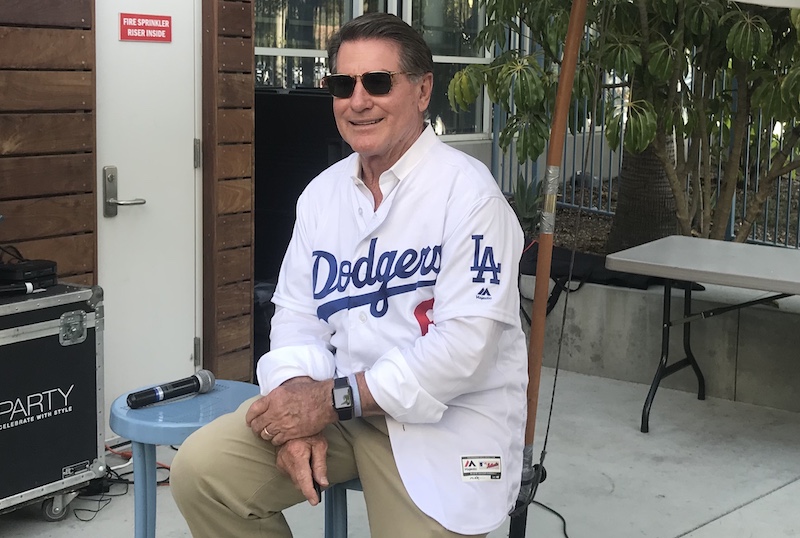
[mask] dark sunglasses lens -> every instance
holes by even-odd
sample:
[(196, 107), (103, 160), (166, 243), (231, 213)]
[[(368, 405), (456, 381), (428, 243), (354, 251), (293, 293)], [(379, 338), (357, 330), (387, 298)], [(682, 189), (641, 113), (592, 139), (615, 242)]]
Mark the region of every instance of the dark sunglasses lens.
[(356, 81), (353, 77), (346, 75), (332, 75), (325, 78), (325, 84), (332, 95), (341, 98), (347, 98), (351, 96), (354, 90)]
[(362, 83), (367, 92), (373, 95), (384, 95), (390, 92), (392, 85), (392, 75), (386, 72), (370, 72), (362, 75)]

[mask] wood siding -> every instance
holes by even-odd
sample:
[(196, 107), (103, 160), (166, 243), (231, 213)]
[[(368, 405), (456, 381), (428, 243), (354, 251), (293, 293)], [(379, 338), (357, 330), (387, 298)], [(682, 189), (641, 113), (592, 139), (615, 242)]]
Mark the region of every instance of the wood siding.
[(253, 373), (253, 246), (254, 87), (253, 5), (251, 1), (229, 1), (211, 0), (203, 3), (203, 126), (203, 199), (204, 253), (203, 302), (204, 332), (203, 365), (221, 378), (251, 381)]
[[(94, 0), (3, 0), (0, 4), (0, 208), (0, 244), (16, 246), (25, 257), (56, 260), (61, 282), (96, 284), (97, 258), (97, 174), (96, 169)], [(204, 251), (203, 310), (204, 365), (221, 378), (251, 380), (253, 368), (253, 193), (254, 91), (253, 5), (251, 1), (203, 1), (203, 247)]]
[(0, 244), (15, 246), (26, 259), (51, 259), (57, 262), (59, 278), (62, 282), (96, 284), (96, 210), (95, 77), (94, 0), (4, 0), (0, 5), (0, 216)]

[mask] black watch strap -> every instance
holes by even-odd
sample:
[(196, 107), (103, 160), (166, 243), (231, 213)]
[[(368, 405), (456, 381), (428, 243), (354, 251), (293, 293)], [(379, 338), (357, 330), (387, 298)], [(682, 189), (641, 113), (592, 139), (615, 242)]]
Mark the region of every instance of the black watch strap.
[(352, 389), (347, 377), (334, 378), (334, 386), (332, 390), (332, 405), (337, 414), (340, 421), (349, 420), (353, 418), (354, 414), (354, 407)]

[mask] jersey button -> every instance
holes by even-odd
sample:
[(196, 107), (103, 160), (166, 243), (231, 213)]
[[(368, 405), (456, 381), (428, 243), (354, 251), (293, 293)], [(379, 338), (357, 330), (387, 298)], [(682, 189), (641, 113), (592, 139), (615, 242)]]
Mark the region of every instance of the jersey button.
[(363, 215), (363, 210), (364, 209), (360, 208), (358, 210), (359, 215)]
[(359, 316), (359, 320), (363, 323), (365, 323), (367, 321), (367, 317), (362, 311)]

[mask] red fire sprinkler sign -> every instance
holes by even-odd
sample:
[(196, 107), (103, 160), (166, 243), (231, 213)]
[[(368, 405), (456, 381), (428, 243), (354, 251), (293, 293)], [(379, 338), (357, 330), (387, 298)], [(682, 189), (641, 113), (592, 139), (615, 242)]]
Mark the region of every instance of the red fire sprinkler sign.
[(120, 13), (120, 41), (127, 41), (171, 42), (172, 38), (172, 16)]

